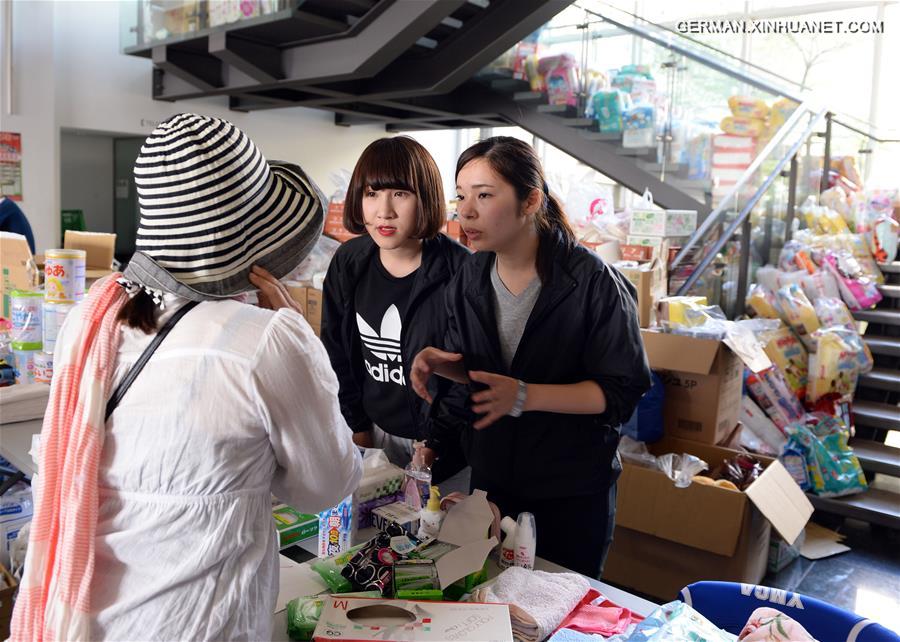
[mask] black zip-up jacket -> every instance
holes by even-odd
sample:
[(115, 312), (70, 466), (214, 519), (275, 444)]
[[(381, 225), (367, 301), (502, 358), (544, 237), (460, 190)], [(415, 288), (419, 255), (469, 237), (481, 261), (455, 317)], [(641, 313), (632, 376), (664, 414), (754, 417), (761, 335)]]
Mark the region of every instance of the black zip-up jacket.
[[(650, 372), (641, 340), (636, 304), (636, 290), (620, 273), (582, 246), (566, 250), (561, 237), (556, 236), (553, 266), (529, 318), (510, 368), (506, 367), (501, 356), (490, 274), (495, 254), (481, 251), (467, 260), (446, 291), (448, 329), (443, 349), (463, 353), (466, 369), (502, 374), (533, 384), (572, 384), (587, 380), (597, 381), (606, 396), (607, 410), (595, 416), (526, 411), (518, 418), (504, 417), (482, 431), (473, 429), (470, 421), (462, 423), (462, 448), (472, 469), (472, 486), (489, 492), (524, 498), (559, 498), (601, 493), (608, 489), (618, 438), (617, 428), (630, 417), (643, 393), (651, 386)], [(459, 408), (447, 408), (457, 416)]]
[[(367, 234), (343, 243), (331, 261), (324, 283), (321, 339), (328, 353), (339, 382), (339, 398), (343, 416), (353, 432), (363, 432), (373, 428), (362, 402), (362, 389), (365, 373), (355, 309), (355, 292), (363, 271), (369, 269), (378, 247)], [(402, 321), (401, 342), (402, 365), (405, 378), (409, 383), (409, 369), (415, 356), (425, 347), (440, 345), (447, 329), (444, 307), (445, 287), (470, 253), (464, 246), (441, 234), (434, 239), (423, 241), (422, 261), (415, 277), (405, 316)], [(429, 406), (407, 385), (411, 427), (415, 427), (417, 434), (408, 436), (425, 440), (427, 445), (440, 452), (438, 441), (429, 428)], [(388, 432), (390, 427), (381, 426)]]

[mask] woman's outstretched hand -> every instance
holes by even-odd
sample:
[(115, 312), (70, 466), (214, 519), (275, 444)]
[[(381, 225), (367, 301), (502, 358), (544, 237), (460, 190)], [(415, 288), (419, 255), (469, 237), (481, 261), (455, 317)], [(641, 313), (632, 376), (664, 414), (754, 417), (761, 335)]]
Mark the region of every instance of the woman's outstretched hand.
[(462, 354), (448, 352), (432, 347), (427, 347), (418, 353), (414, 359), (410, 371), (411, 386), (416, 393), (430, 404), (434, 402), (427, 388), (428, 382), (432, 374), (437, 374), (461, 383), (467, 383), (468, 379), (465, 373)]

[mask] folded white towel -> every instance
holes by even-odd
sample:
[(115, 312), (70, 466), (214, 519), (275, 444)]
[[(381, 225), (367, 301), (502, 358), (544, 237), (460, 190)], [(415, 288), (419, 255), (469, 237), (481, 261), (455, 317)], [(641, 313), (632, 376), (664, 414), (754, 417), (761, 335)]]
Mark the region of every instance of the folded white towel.
[(535, 642), (548, 638), (584, 597), (590, 588), (588, 580), (581, 575), (570, 573), (552, 573), (533, 571), (518, 567), (512, 567), (500, 574), (494, 582), (476, 590), (471, 597), (474, 602), (509, 603), (514, 637), (525, 642)]

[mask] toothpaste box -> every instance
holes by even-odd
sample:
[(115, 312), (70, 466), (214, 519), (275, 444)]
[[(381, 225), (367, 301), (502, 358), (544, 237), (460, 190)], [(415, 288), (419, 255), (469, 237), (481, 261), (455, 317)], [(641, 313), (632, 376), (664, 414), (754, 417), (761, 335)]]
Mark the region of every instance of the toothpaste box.
[(333, 508), (319, 513), (318, 518), (318, 531), (319, 539), (318, 554), (321, 559), (345, 552), (351, 547), (351, 543), (353, 531), (353, 503), (351, 495)]

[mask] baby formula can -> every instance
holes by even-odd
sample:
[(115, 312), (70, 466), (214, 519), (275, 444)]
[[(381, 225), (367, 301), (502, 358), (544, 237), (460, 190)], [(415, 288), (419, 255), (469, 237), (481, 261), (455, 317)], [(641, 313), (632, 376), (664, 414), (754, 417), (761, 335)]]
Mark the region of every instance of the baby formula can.
[(58, 303), (45, 301), (43, 309), (43, 351), (49, 354), (54, 352), (58, 333), (61, 328), (66, 317), (76, 304), (72, 303)]
[(40, 350), (42, 346), (42, 317), (43, 293), (19, 290), (15, 290), (10, 293), (12, 325), (12, 348), (18, 350)]
[(45, 352), (39, 352), (34, 355), (34, 381), (37, 383), (43, 383), (50, 384), (53, 376), (53, 356)]
[(33, 350), (13, 350), (14, 362), (14, 367), (19, 372), (16, 380), (18, 384), (34, 383), (35, 367), (34, 357), (38, 352)]
[(76, 303), (84, 297), (86, 268), (86, 252), (82, 250), (48, 250), (45, 254), (45, 300), (50, 302), (67, 303)]

